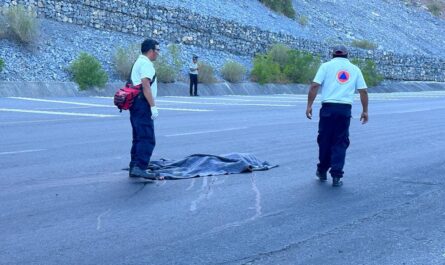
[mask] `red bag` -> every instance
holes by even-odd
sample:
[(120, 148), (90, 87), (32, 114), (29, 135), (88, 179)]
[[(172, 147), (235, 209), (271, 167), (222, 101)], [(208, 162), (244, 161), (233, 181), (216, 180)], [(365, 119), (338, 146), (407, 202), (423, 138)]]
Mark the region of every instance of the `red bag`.
[[(114, 102), (115, 106), (117, 106), (120, 111), (125, 110), (129, 110), (133, 104), (135, 98), (141, 93), (142, 89), (142, 84), (136, 85), (138, 86), (133, 86), (133, 84), (131, 78), (131, 74), (133, 70), (134, 64), (133, 64), (127, 81), (125, 86), (117, 91), (114, 96)], [(156, 73), (150, 83), (150, 87), (153, 84), (156, 79)]]
[(118, 108), (121, 111), (130, 109), (133, 104), (134, 100), (141, 92), (142, 84), (138, 85), (139, 86), (134, 86), (130, 83), (127, 83), (125, 86), (117, 91), (114, 96), (114, 103)]

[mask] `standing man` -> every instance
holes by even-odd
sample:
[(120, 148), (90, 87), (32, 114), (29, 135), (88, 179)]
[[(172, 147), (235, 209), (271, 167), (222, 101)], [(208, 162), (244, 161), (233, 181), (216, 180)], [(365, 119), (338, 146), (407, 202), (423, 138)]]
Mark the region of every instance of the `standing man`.
[(132, 143), (130, 169), (129, 176), (133, 177), (152, 178), (146, 171), (155, 146), (154, 121), (158, 116), (158, 110), (156, 106), (155, 99), (157, 95), (157, 84), (155, 68), (152, 62), (156, 60), (160, 51), (159, 44), (156, 40), (150, 39), (145, 39), (141, 45), (141, 53), (133, 66), (131, 73), (131, 79), (134, 86), (142, 84), (142, 92), (136, 97), (130, 110), (130, 119), (132, 127), (132, 131), (133, 139)]
[(349, 138), (349, 130), (351, 114), (351, 110), (355, 89), (359, 90), (362, 107), (362, 111), (360, 121), (364, 124), (368, 122), (368, 100), (367, 87), (360, 69), (348, 60), (348, 52), (345, 46), (340, 45), (333, 48), (333, 59), (321, 65), (310, 87), (307, 106), (306, 115), (308, 119), (312, 119), (312, 106), (321, 85), (321, 97), (322, 106), (320, 110), (320, 115), (318, 135), (317, 140), (319, 148), (319, 162), (317, 166), (316, 174), (320, 181), (326, 181), (329, 168), (334, 187), (342, 186), (343, 169), (345, 161), (346, 151), (350, 143)]
[(192, 61), (189, 66), (190, 86), (190, 96), (198, 96), (198, 67), (199, 69), (198, 65), (197, 60), (198, 62), (198, 56), (193, 54)]

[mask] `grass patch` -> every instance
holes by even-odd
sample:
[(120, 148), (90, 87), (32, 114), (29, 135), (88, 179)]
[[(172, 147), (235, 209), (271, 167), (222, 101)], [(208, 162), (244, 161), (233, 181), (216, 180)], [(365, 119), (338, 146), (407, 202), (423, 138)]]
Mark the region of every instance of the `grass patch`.
[(368, 60), (352, 59), (351, 62), (356, 65), (360, 68), (363, 74), (365, 81), (369, 88), (370, 87), (376, 86), (379, 84), (384, 80), (383, 76), (378, 73), (375, 63), (371, 60), (367, 59)]
[(3, 9), (5, 16), (3, 23), (7, 25), (2, 25), (3, 31), (8, 30), (11, 36), (12, 36), (20, 42), (25, 44), (29, 44), (36, 41), (39, 34), (39, 24), (35, 10), (30, 7), (26, 8), (22, 5), (15, 6), (11, 6)]
[(140, 53), (139, 49), (139, 45), (129, 45), (131, 46), (123, 47), (119, 47), (117, 48), (113, 57), (113, 65), (114, 69), (117, 73), (120, 79), (126, 81), (129, 79), (131, 70), (134, 63), (138, 57)]
[(246, 72), (246, 68), (244, 66), (237, 62), (233, 61), (229, 61), (224, 64), (224, 65), (221, 71), (221, 73), (224, 79), (232, 83), (236, 83), (240, 82), (243, 78)]
[[(172, 44), (167, 46), (167, 51), (158, 56), (157, 60), (153, 62), (156, 72), (158, 82), (165, 83), (170, 83), (174, 82), (178, 80), (181, 69), (183, 67), (183, 63), (179, 56), (181, 52), (179, 46), (174, 44)], [(117, 49), (114, 55), (114, 68), (118, 75), (122, 80), (127, 80), (130, 75), (132, 67), (134, 63), (140, 54), (140, 45), (129, 45), (131, 46), (117, 48)]]
[(427, 4), (427, 7), (429, 11), (430, 12), (435, 16), (440, 16), (443, 10), (443, 6), (438, 2), (437, 1)]
[(158, 80), (159, 82), (166, 83), (172, 83), (178, 80), (181, 69), (183, 66), (183, 62), (180, 58), (181, 51), (179, 46), (175, 44), (171, 44), (167, 46), (167, 51), (161, 54), (154, 63)]
[(101, 64), (95, 57), (84, 52), (82, 52), (77, 59), (72, 62), (69, 69), (73, 76), (75, 81), (79, 86), (80, 90), (85, 90), (92, 87), (104, 87), (107, 81), (108, 81), (108, 77), (106, 73), (102, 68)]
[(270, 56), (264, 55), (257, 55), (254, 60), (254, 64), (253, 68), (251, 72), (251, 77), (252, 81), (257, 82), (261, 84), (278, 82), (278, 81), (283, 79), (283, 75), (280, 70), (280, 65), (272, 60)]
[(299, 15), (298, 22), (301, 26), (305, 26), (308, 25), (309, 21), (307, 16), (301, 15), (300, 17)]
[(1, 58), (0, 59), (0, 73), (2, 71), (5, 66), (4, 60)]
[(293, 83), (305, 83), (309, 84), (313, 79), (317, 71), (320, 64), (320, 59), (307, 52), (297, 51), (299, 50), (293, 50), (289, 52), (289, 60), (288, 64), (284, 67), (283, 71), (287, 78)]
[(198, 82), (208, 84), (217, 82), (216, 81), (216, 77), (215, 79), (214, 71), (213, 67), (205, 62), (201, 61), (198, 64), (199, 69)]
[(272, 47), (267, 54), (261, 54), (256, 56), (254, 60), (254, 65), (251, 74), (251, 78), (252, 80), (261, 84), (270, 83), (310, 83), (316, 72), (320, 63), (320, 59), (310, 54), (311, 53), (291, 49), (281, 44), (277, 44)]
[(291, 0), (260, 0), (261, 4), (262, 3), (271, 9), (277, 12), (281, 13), (290, 18), (295, 18), (295, 11)]
[(377, 48), (377, 45), (374, 43), (367, 40), (354, 40), (351, 42), (351, 46), (367, 50), (373, 50)]
[(3, 10), (4, 10), (1, 6), (0, 9), (0, 38), (5, 38), (7, 34), (8, 28), (9, 27), (7, 21), (6, 17)]

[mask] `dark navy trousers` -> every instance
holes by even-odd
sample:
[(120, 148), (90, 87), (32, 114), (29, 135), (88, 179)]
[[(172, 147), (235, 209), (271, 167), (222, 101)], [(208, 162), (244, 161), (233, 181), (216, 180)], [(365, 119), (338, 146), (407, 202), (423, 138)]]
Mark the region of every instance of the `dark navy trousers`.
[(189, 74), (190, 78), (190, 96), (197, 96), (198, 90), (198, 75), (196, 74)]
[(344, 172), (343, 169), (345, 162), (346, 151), (350, 143), (349, 138), (349, 130), (351, 115), (351, 104), (323, 103), (320, 112), (319, 128), (317, 140), (319, 147), (319, 162), (317, 167), (320, 172), (326, 172), (330, 169), (331, 176), (339, 178), (343, 177)]
[(132, 133), (133, 141), (132, 139), (131, 158), (130, 167), (136, 166), (142, 169), (142, 170), (146, 170), (148, 166), (150, 160), (156, 143), (155, 139), (154, 128), (154, 123), (151, 117), (151, 110), (149, 105), (142, 92), (136, 97), (132, 106), (130, 109), (130, 119), (132, 127)]

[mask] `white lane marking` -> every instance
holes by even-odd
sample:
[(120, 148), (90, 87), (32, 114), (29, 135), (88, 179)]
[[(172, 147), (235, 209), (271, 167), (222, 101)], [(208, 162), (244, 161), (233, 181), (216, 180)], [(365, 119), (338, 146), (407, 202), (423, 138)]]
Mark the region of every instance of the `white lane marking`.
[[(226, 103), (206, 102), (196, 101), (194, 102), (186, 101), (166, 100), (158, 98), (155, 102), (175, 103), (186, 104), (205, 105), (226, 105), (231, 106), (229, 105), (238, 106), (263, 106), (282, 107), (293, 107), (296, 105), (280, 104), (266, 104), (246, 103), (248, 104), (240, 103)], [(105, 98), (107, 97), (103, 97), (101, 98)], [(171, 98), (173, 97), (168, 97)], [(205, 99), (207, 98), (202, 98)], [(163, 108), (158, 108), (161, 109)]]
[(11, 99), (23, 100), (28, 101), (35, 101), (40, 102), (57, 103), (74, 105), (86, 106), (93, 107), (115, 107), (112, 105), (97, 104), (87, 103), (78, 102), (68, 101), (56, 100), (42, 99), (34, 98), (16, 97), (8, 97)]
[(380, 115), (397, 114), (410, 113), (421, 112), (437, 110), (440, 110), (445, 109), (445, 107), (417, 107), (419, 108), (414, 108), (406, 110), (392, 111), (388, 111), (384, 113), (376, 113), (376, 115)]
[(38, 123), (51, 122), (55, 122), (68, 121), (89, 120), (89, 118), (71, 118), (69, 119), (48, 119), (40, 120), (22, 121), (4, 122), (0, 122), (1, 125), (14, 125), (21, 124)]
[(182, 133), (176, 134), (164, 135), (167, 137), (186, 136), (188, 135), (205, 134), (210, 133), (223, 132), (227, 131), (240, 130), (246, 129), (249, 127), (239, 127), (237, 128), (230, 128), (218, 130), (211, 130), (201, 131), (186, 133)]
[(245, 103), (220, 103), (200, 102), (195, 102), (183, 101), (163, 100), (158, 100), (158, 102), (173, 103), (185, 104), (204, 105), (215, 105), (234, 106), (258, 106), (277, 107), (294, 107), (297, 105), (281, 104), (265, 104)]
[(59, 115), (74, 116), (93, 117), (107, 118), (108, 117), (117, 117), (118, 115), (95, 114), (84, 113), (66, 112), (46, 111), (31, 110), (19, 109), (8, 109), (0, 108), (0, 111), (9, 112), (14, 112), (29, 113), (40, 114)]
[(46, 149), (30, 149), (28, 150), (13, 151), (7, 152), (0, 152), (0, 155), (5, 155), (18, 154), (25, 153), (38, 152), (48, 150)]
[(198, 109), (192, 109), (176, 108), (168, 108), (160, 107), (157, 109), (161, 110), (174, 111), (180, 111), (197, 112), (211, 112), (214, 110)]
[[(307, 100), (307, 96), (304, 98), (298, 99), (300, 98), (293, 99), (285, 98), (288, 100), (284, 100), (278, 99), (280, 100), (275, 100), (275, 98), (270, 98), (272, 97), (266, 98), (267, 97), (259, 98), (245, 99), (237, 98), (217, 97), (201, 97), (198, 99), (210, 100), (231, 101), (252, 102), (258, 102), (279, 103), (293, 103), (301, 101), (305, 101)], [(184, 96), (167, 96), (163, 98), (169, 98), (173, 99), (175, 98), (182, 99), (186, 99), (195, 100), (191, 98)]]
[(233, 98), (237, 97), (244, 98), (261, 98), (280, 99), (298, 99), (302, 98), (303, 99), (307, 99), (307, 94), (276, 94), (274, 95), (224, 95), (223, 97)]
[[(170, 111), (168, 110), (175, 111), (181, 111), (198, 112), (210, 112), (214, 110), (201, 109), (191, 108), (174, 108), (158, 107), (159, 110), (165, 110)], [(95, 98), (99, 98), (112, 99), (112, 97), (96, 96), (93, 97)]]
[[(368, 94), (371, 98), (375, 98), (393, 100), (409, 98), (439, 98), (445, 96), (445, 91), (424, 91), (422, 92), (401, 92), (379, 93), (375, 93), (371, 92)], [(266, 95), (268, 96), (260, 95), (225, 95), (222, 97), (231, 98), (238, 98), (236, 97), (245, 98), (251, 98), (255, 99), (263, 97), (267, 97), (269, 99), (285, 99), (290, 100), (294, 99), (303, 100), (307, 100), (307, 94), (278, 94), (276, 95)], [(355, 98), (359, 98), (359, 94), (355, 94)], [(370, 91), (372, 90), (367, 90)]]

